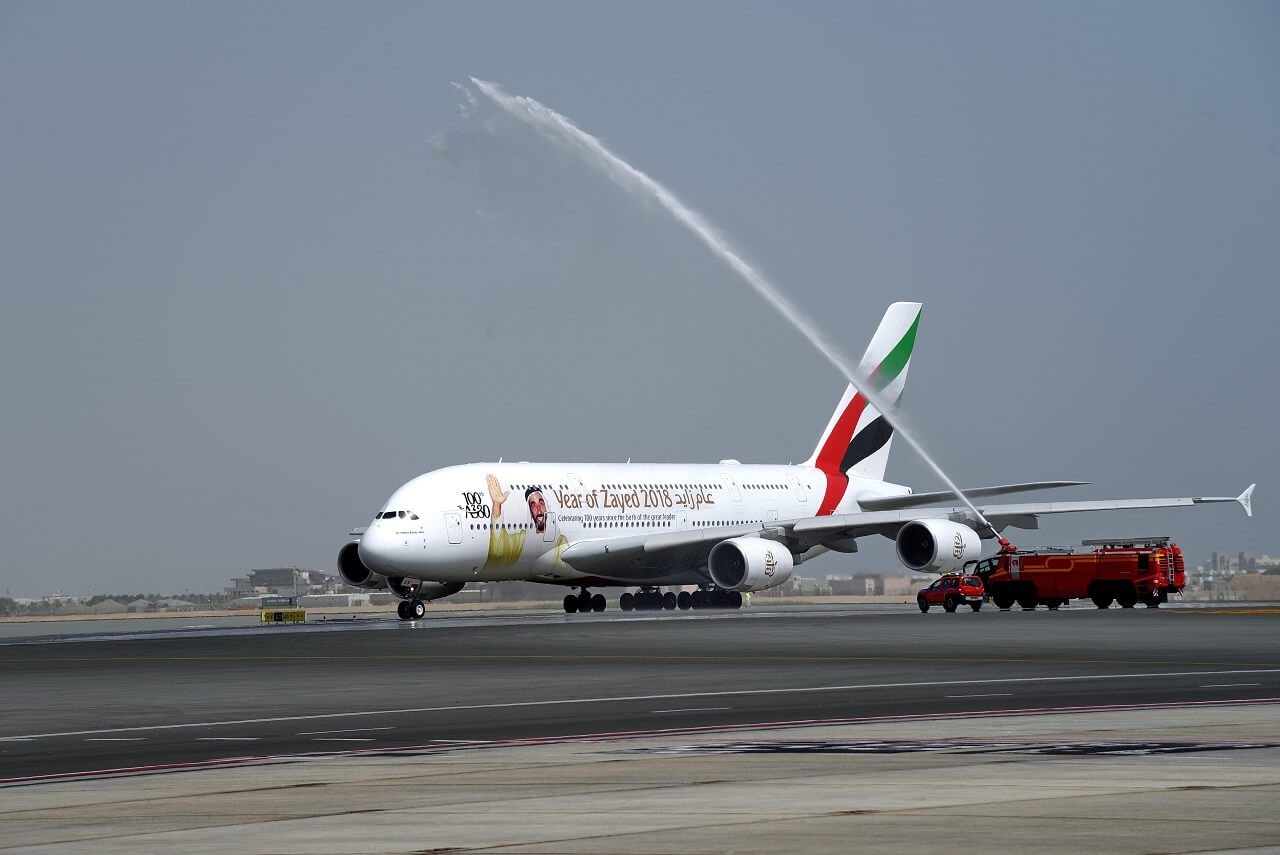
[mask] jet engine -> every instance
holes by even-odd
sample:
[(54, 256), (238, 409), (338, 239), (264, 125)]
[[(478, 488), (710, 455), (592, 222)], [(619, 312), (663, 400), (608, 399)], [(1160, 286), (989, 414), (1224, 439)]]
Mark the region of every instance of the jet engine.
[(899, 559), (904, 566), (913, 571), (931, 573), (958, 572), (966, 562), (978, 559), (982, 549), (979, 535), (968, 526), (943, 519), (922, 519), (909, 522), (901, 527), (896, 538), (896, 550)]
[[(461, 582), (439, 582), (421, 581), (399, 577), (388, 577), (386, 580), (389, 591), (398, 598), (404, 600), (411, 599), (416, 594), (417, 598), (424, 601), (439, 599), (456, 593), (462, 589), (465, 583)], [(413, 587), (416, 582), (417, 588)]]
[(712, 580), (719, 588), (736, 592), (750, 592), (768, 589), (784, 583), (791, 575), (794, 568), (793, 557), (786, 547), (776, 542), (755, 537), (737, 537), (720, 542), (709, 552), (708, 567)]
[[(346, 584), (363, 589), (385, 589), (401, 600), (411, 599), (415, 592), (412, 587), (416, 580), (399, 577), (385, 577), (368, 569), (360, 559), (358, 551), (358, 542), (351, 542), (342, 547), (338, 555), (337, 565), (340, 575)], [(443, 598), (459, 592), (464, 586), (464, 582), (435, 582), (425, 581), (417, 583), (416, 595), (419, 600), (428, 601)]]
[(368, 589), (381, 589), (387, 587), (387, 582), (386, 578), (368, 569), (360, 559), (358, 551), (359, 543), (354, 541), (345, 545), (340, 549), (337, 560), (337, 569), (344, 582), (353, 587)]

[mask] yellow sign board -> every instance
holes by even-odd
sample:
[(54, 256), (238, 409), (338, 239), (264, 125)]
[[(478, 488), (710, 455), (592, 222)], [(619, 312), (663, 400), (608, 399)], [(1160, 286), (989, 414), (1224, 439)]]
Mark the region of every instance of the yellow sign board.
[(261, 622), (301, 622), (305, 621), (305, 610), (261, 610)]

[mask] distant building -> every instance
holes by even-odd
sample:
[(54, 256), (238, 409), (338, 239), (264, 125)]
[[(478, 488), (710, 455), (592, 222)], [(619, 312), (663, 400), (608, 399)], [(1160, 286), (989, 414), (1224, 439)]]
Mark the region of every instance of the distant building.
[(339, 578), (321, 572), (295, 567), (252, 569), (248, 576), (232, 578), (232, 585), (226, 588), (225, 592), (229, 600), (238, 600), (265, 594), (286, 596), (333, 593), (341, 587)]
[(109, 614), (120, 614), (125, 613), (129, 610), (126, 605), (114, 599), (106, 599), (90, 607), (90, 611), (94, 614), (98, 615)]

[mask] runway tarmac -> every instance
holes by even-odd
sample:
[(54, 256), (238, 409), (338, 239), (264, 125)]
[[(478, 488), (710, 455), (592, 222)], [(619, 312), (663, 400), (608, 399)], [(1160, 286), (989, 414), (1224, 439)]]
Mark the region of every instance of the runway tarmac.
[[(799, 750), (826, 764), (838, 751), (899, 756), (895, 763), (919, 764), (932, 739), (969, 753), (1005, 751), (986, 735), (970, 746), (955, 742), (980, 722), (1053, 715), (1062, 719), (1057, 740), (1077, 745), (1085, 716), (1127, 716), (1113, 734), (1156, 754), (1216, 750), (1229, 770), (1246, 756), (1266, 758), (1252, 797), (1275, 808), (1280, 790), (1280, 614), (1271, 609), (1187, 609), (931, 614), (835, 607), (756, 608), (749, 611), (674, 615), (516, 613), (332, 626), (172, 630), (113, 638), (87, 636), (0, 645), (0, 783), (7, 793), (41, 791), (45, 804), (122, 792), (122, 778), (163, 771), (214, 780), (196, 764), (225, 764), (215, 773), (264, 775), (262, 757), (278, 776), (294, 762), (361, 765), (347, 774), (379, 777), (367, 763), (454, 764), (461, 755), (492, 758), (540, 745), (604, 745), (659, 751), (630, 769), (652, 769), (672, 746), (683, 756), (709, 739), (721, 753), (746, 756), (761, 768), (794, 764)], [(12, 814), (0, 814), (0, 826), (31, 832), (7, 839), (43, 847), (51, 839)], [(1280, 826), (1252, 827), (1248, 845), (1280, 845)], [(635, 839), (624, 844), (545, 851), (634, 851)], [(797, 749), (816, 733), (834, 734), (842, 749), (828, 742)], [(853, 734), (889, 737), (893, 745), (872, 745)], [(1250, 725), (1232, 728), (1230, 718), (1246, 712)], [(593, 800), (583, 796), (580, 809), (589, 823)], [(331, 851), (403, 851), (355, 846)], [(81, 829), (71, 839), (102, 841)], [(1196, 727), (1169, 726), (1194, 715)], [(544, 769), (548, 787), (557, 773)]]
[(1107, 705), (1174, 703), (1280, 697), (1280, 615), (1232, 611), (1205, 613), (1168, 610), (879, 614), (829, 608), (790, 607), (704, 615), (660, 616), (530, 614), (352, 625), (315, 632), (278, 627), (51, 642), (0, 646), (5, 716), (0, 724), (0, 778), (205, 760), (246, 754), (286, 754), (339, 746), (388, 747), (447, 741), (480, 741), (819, 719)]

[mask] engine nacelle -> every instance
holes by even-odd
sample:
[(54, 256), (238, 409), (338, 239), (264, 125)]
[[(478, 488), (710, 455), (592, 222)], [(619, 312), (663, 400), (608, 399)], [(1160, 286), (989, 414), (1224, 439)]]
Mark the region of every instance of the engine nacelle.
[(349, 542), (340, 549), (337, 559), (337, 569), (344, 582), (350, 586), (366, 589), (381, 589), (387, 587), (387, 579), (367, 568), (360, 559), (358, 551), (359, 542)]
[(711, 551), (708, 561), (708, 567), (712, 581), (721, 589), (738, 592), (754, 592), (774, 587), (783, 583), (790, 578), (794, 568), (793, 557), (786, 547), (776, 542), (755, 537), (739, 537), (720, 542)]
[(428, 601), (442, 598), (456, 593), (463, 589), (465, 582), (434, 582), (398, 577), (387, 577), (386, 581), (388, 590), (399, 599), (406, 600), (412, 599), (415, 595), (419, 600)]
[(966, 562), (978, 559), (982, 550), (981, 542), (977, 533), (967, 526), (944, 519), (921, 519), (909, 522), (900, 528), (895, 542), (898, 558), (905, 567), (915, 572), (938, 573), (959, 572)]

